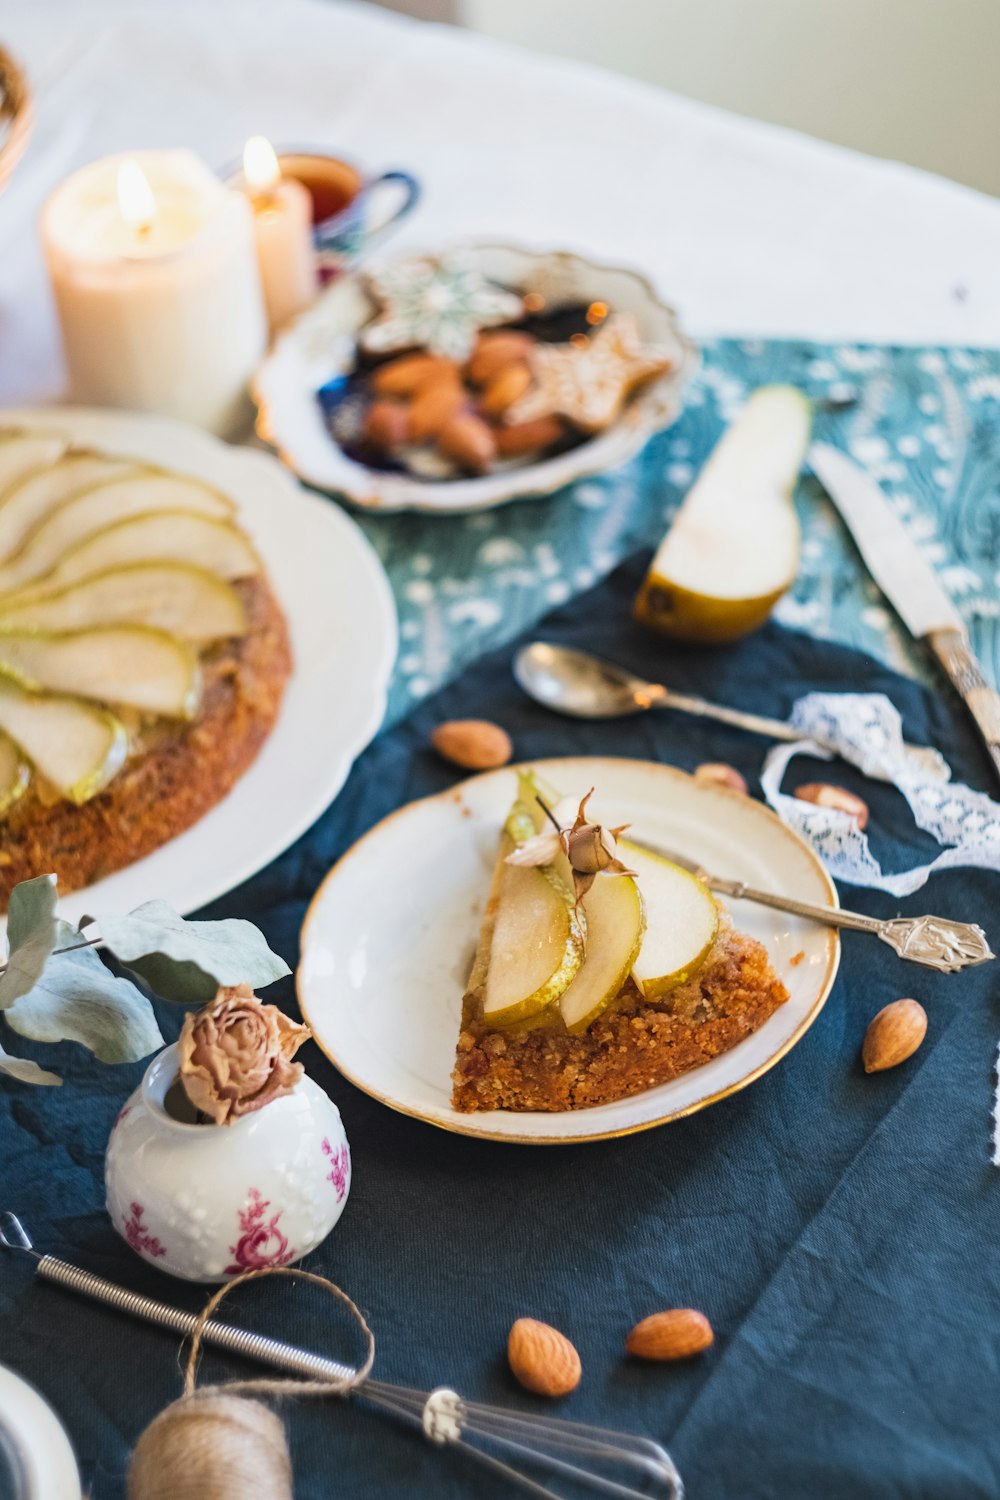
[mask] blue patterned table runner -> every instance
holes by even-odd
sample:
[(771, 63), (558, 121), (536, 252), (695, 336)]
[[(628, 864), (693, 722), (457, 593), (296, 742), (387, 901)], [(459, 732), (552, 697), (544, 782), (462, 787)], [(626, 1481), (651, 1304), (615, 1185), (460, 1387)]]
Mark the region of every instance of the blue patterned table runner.
[[(816, 403), (815, 433), (845, 448), (884, 488), (968, 623), (974, 647), (991, 681), (1000, 679), (1000, 351), (919, 349), (717, 339), (702, 344), (703, 362), (678, 423), (652, 440), (639, 456), (617, 470), (575, 484), (553, 496), (466, 516), (360, 514), (358, 518), (389, 573), (400, 611), (401, 644), (387, 718), (392, 723), (469, 661), (518, 634), (546, 611), (585, 590), (636, 549), (655, 545), (721, 432), (756, 386), (785, 380), (803, 388)], [(846, 530), (816, 480), (806, 474), (796, 491), (804, 541), (798, 580), (777, 611), (779, 621), (815, 636), (850, 644), (913, 676), (929, 672), (920, 652), (868, 576)]]

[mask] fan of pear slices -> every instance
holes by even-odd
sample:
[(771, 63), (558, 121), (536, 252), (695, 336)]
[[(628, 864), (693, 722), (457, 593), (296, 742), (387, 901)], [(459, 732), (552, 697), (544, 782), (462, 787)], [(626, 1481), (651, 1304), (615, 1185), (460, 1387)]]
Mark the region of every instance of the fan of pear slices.
[(259, 572), (261, 563), (234, 518), (234, 502), (204, 482), (130, 459), (74, 447), (54, 433), (14, 430), (0, 433), (0, 816), (7, 811), (38, 777), (46, 792), (80, 805), (101, 791), (121, 768), (129, 749), (129, 726), (148, 716), (186, 722), (198, 715), (201, 691), (200, 652), (216, 642), (245, 633), (244, 611), (232, 582)]
[(574, 878), (564, 852), (555, 855), (552, 863), (527, 866), (509, 861), (508, 856), (545, 828), (542, 806), (562, 806), (558, 793), (534, 772), (521, 772), (517, 798), (505, 822), (501, 848), (496, 919), (492, 934), (482, 1016), (491, 1025), (504, 1026), (548, 1013), (557, 1016), (570, 1034), (585, 1031), (620, 993), (630, 975), (648, 999), (656, 1001), (697, 972), (712, 947), (718, 927), (718, 906), (703, 882), (671, 862), (622, 838), (617, 855), (633, 876), (598, 877), (578, 902), (574, 895)]

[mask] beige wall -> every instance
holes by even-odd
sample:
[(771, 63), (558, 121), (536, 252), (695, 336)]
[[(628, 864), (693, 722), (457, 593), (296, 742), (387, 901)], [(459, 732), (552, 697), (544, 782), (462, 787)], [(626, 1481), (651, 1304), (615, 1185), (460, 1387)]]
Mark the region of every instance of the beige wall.
[(702, 100), (879, 155), (906, 161), (1000, 195), (1000, 0), (456, 0), (457, 17), (474, 29), (547, 52), (597, 62)]

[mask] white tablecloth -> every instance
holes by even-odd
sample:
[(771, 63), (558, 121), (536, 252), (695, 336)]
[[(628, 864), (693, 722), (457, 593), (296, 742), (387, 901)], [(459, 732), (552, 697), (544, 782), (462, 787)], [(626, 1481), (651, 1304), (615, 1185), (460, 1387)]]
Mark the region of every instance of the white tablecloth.
[(870, 159), (717, 111), (600, 70), (538, 57), (452, 29), (430, 26), (341, 0), (174, 0), (154, 6), (85, 0), (11, 0), (0, 22), (3, 40), (28, 62), (40, 97), (36, 136), (0, 205), (0, 405), (58, 396), (63, 370), (34, 224), (45, 195), (74, 167), (101, 154), (136, 147), (188, 144), (217, 165), (233, 159), (249, 133), (264, 132), (280, 143), (317, 143), (372, 167), (411, 166), (424, 181), (424, 201), (392, 245), (432, 246), (455, 235), (498, 237), (577, 248), (643, 266), (678, 307), (692, 332), (912, 343), (1000, 344), (1000, 202), (902, 166)]

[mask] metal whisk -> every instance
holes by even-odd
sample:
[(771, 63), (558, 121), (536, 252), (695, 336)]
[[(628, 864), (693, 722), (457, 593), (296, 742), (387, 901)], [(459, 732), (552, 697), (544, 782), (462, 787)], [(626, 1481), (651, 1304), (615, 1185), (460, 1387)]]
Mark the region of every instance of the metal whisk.
[[(347, 1392), (422, 1430), (429, 1441), (441, 1447), (456, 1447), (527, 1492), (547, 1500), (561, 1500), (558, 1493), (513, 1465), (518, 1461), (548, 1472), (591, 1492), (627, 1500), (646, 1500), (653, 1496), (681, 1500), (683, 1489), (679, 1474), (667, 1452), (652, 1440), (597, 1427), (465, 1401), (448, 1386), (425, 1392), (367, 1379)], [(16, 1214), (0, 1212), (0, 1245), (32, 1257), (37, 1277), (183, 1337), (192, 1334), (198, 1316), (123, 1287), (56, 1257), (38, 1252)], [(349, 1366), (272, 1338), (210, 1318), (202, 1329), (205, 1343), (309, 1379), (340, 1383), (354, 1374)]]

